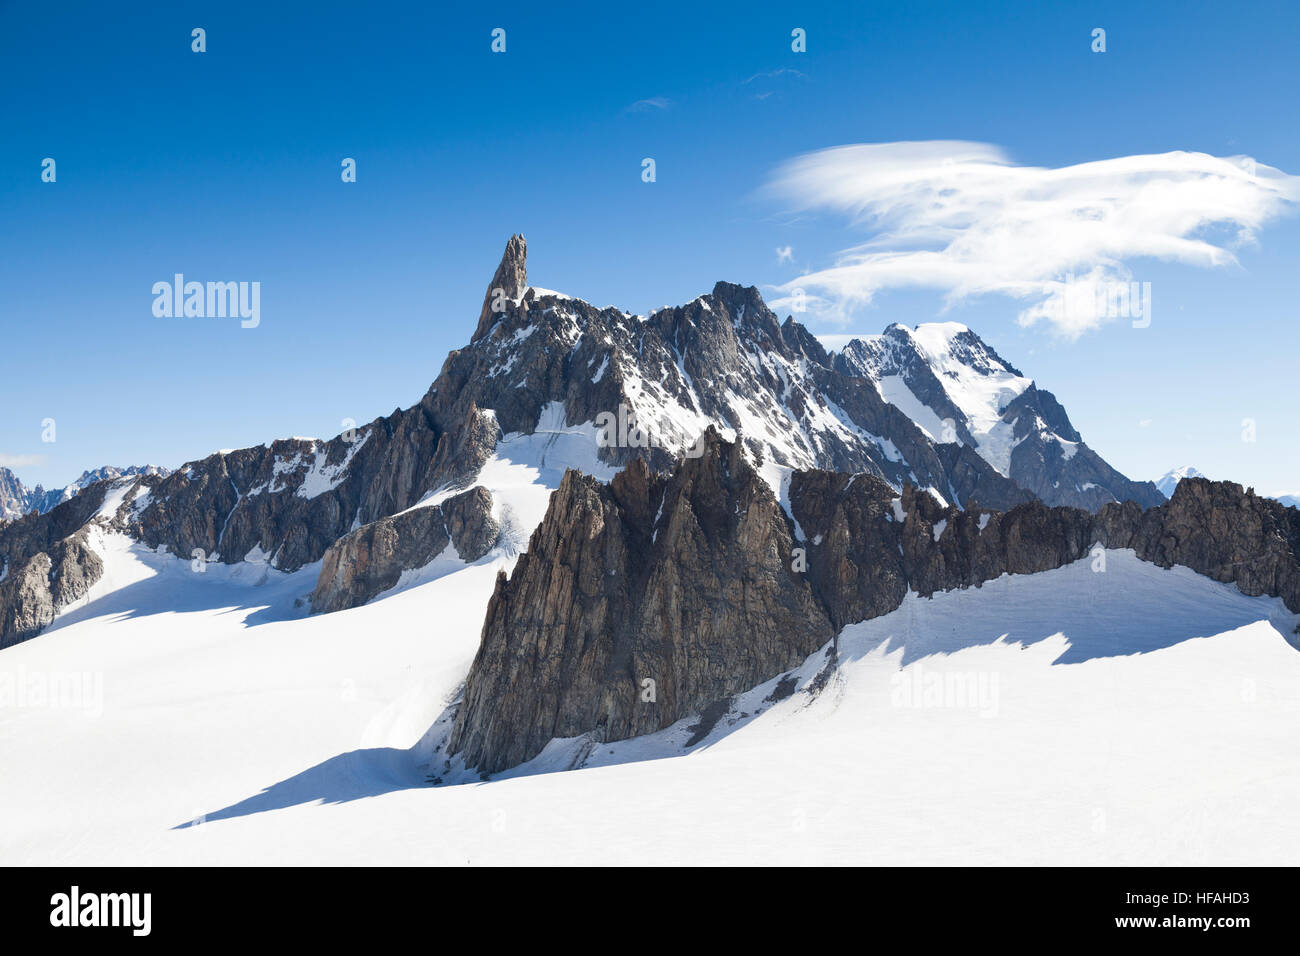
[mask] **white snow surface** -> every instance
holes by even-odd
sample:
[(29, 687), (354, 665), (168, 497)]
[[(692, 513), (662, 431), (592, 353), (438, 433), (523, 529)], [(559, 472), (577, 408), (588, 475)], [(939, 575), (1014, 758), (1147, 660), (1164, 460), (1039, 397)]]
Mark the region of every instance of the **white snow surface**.
[[(174, 864), (829, 863), (1288, 864), (1300, 853), (1294, 729), (1300, 706), (1300, 656), (1283, 638), (1297, 622), (1276, 600), (1249, 597), (1183, 569), (1161, 570), (1121, 551), (1108, 551), (1105, 573), (1093, 573), (1090, 559), (1042, 575), (1005, 577), (974, 589), (906, 599), (899, 610), (841, 632), (838, 665), (817, 694), (812, 680), (826, 665), (826, 648), (797, 669), (794, 694), (773, 704), (776, 678), (735, 699), (730, 712), (691, 747), (693, 717), (649, 737), (603, 745), (585, 738), (554, 741), (534, 761), (485, 783), (463, 771), (432, 787), (426, 777), (476, 648), (484, 606), (506, 557), (460, 568), (361, 608), (309, 618), (293, 602), (314, 586), (315, 566), (288, 575), (261, 564), (208, 565), (205, 573), (98, 528), (91, 540), (106, 562), (105, 578), (44, 635), (0, 652), (0, 860), (7, 864)], [(80, 701), (16, 702), (16, 688), (47, 686), (59, 675), (84, 677)], [(500, 468), (545, 470), (536, 442), (516, 438)]]
[(896, 406), (905, 414), (933, 441), (937, 443), (942, 442), (945, 431), (944, 423), (934, 411), (918, 399), (907, 385), (902, 375), (882, 376), (877, 385), (882, 398), (887, 402)]
[(966, 416), (971, 434), (976, 440), (979, 453), (1004, 476), (1009, 474), (1011, 452), (1015, 443), (1012, 425), (1001, 420), (1002, 411), (1031, 384), (1030, 380), (1005, 369), (980, 372), (960, 361), (953, 355), (953, 337), (968, 330), (965, 326), (955, 323), (926, 323), (918, 326), (913, 333), (914, 340), (928, 361), (952, 401)]

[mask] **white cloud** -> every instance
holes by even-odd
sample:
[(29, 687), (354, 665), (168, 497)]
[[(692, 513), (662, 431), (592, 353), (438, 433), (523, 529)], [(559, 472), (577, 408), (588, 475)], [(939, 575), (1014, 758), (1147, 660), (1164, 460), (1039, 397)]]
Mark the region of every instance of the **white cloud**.
[(1046, 320), (1070, 339), (1107, 321), (1104, 294), (1135, 278), (1127, 262), (1145, 257), (1203, 267), (1219, 267), (1237, 263), (1232, 248), (1253, 240), (1256, 230), (1300, 201), (1300, 179), (1245, 157), (1219, 157), (1184, 151), (1116, 158), (1053, 169), (1015, 165), (999, 147), (971, 142), (937, 141), (849, 145), (801, 155), (779, 167), (763, 191), (799, 211), (826, 210), (847, 215), (852, 225), (871, 233), (869, 240), (840, 253), (833, 265), (776, 287), (791, 296), (773, 301), (774, 309), (789, 303), (796, 287), (805, 290), (807, 308), (822, 317), (842, 321), (884, 289), (931, 288), (944, 292), (946, 307), (973, 296), (997, 293), (1025, 302), (1018, 319), (1023, 326)]
[(807, 75), (796, 69), (783, 67), (768, 71), (754, 74), (744, 81), (745, 86), (757, 80), (772, 79), (780, 78), (786, 76), (791, 76), (803, 79)]
[(639, 100), (627, 106), (625, 112), (644, 112), (656, 110), (667, 110), (671, 106), (671, 102), (667, 97), (658, 96), (650, 98)]
[(779, 263), (792, 261), (793, 255), (793, 251), (791, 246), (788, 245), (776, 248), (776, 252), (778, 264)]

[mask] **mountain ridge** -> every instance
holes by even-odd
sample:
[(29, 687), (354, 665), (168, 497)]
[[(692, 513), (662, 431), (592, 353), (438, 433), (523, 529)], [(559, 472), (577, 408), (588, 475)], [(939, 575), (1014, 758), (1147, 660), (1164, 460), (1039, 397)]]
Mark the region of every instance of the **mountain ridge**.
[[(654, 474), (668, 474), (710, 427), (736, 443), (782, 504), (792, 472), (816, 468), (877, 477), (898, 490), (912, 484), (944, 503), (1007, 509), (1036, 496), (990, 462), (990, 436), (1010, 448), (1006, 471), (1022, 474), (1055, 501), (1075, 493), (1057, 486), (1100, 471), (1118, 475), (1082, 444), (1067, 458), (1060, 444), (1075, 435), (1062, 408), (963, 325), (942, 341), (926, 341), (934, 327), (922, 327), (920, 346), (898, 376), (956, 414), (952, 436), (934, 435), (882, 391), (885, 368), (860, 347), (856, 369), (838, 352), (834, 357), (792, 316), (781, 322), (754, 288), (723, 282), (687, 303), (640, 316), (528, 285), (525, 239), (512, 235), (487, 290), (468, 346), (451, 351), (420, 402), (329, 439), (282, 439), (249, 448), (217, 452), (171, 471), (103, 481), (105, 506), (87, 517), (182, 559), (234, 563), (255, 559), (286, 572), (323, 560), (345, 536), (433, 499), (470, 490), (504, 434), (532, 434), (547, 421), (557, 432), (594, 434), (596, 462), (615, 469), (641, 459)], [(32, 637), (31, 622), (52, 620), (64, 591), (42, 586), (4, 591), (0, 581), (0, 607)], [(31, 563), (62, 518), (0, 526), (0, 559)], [(376, 568), (368, 586), (348, 578), (348, 554), (335, 552), (334, 588), (317, 591), (330, 610), (364, 598), (397, 567)], [(402, 563), (427, 554), (392, 538), (426, 525), (406, 519), (385, 527), (378, 559)], [(982, 410), (939, 379), (1013, 384)], [(1117, 495), (1083, 488), (1084, 504), (1099, 506)], [(894, 325), (896, 352), (919, 334)], [(1119, 476), (1111, 485), (1142, 500), (1140, 487)], [(97, 578), (93, 562), (86, 560), (75, 580)], [(487, 503), (479, 503), (472, 523), (485, 526)], [(0, 643), (18, 636), (0, 626)]]
[(142, 475), (166, 475), (171, 472), (167, 467), (151, 465), (119, 467), (109, 465), (86, 471), (76, 480), (63, 487), (46, 490), (39, 484), (30, 489), (8, 468), (0, 467), (0, 522), (15, 519), (30, 512), (45, 513), (98, 481)]
[(1091, 556), (1095, 573), (1105, 574), (1105, 549), (1132, 549), (1138, 558), (1166, 569), (1178, 564), (1251, 595), (1279, 597), (1292, 614), (1300, 614), (1300, 513), (1227, 482), (1185, 479), (1169, 502), (1143, 511), (1134, 501), (1107, 504), (1098, 513), (1031, 500), (1004, 512), (949, 506), (908, 484), (900, 494), (878, 477), (809, 470), (792, 475), (787, 513), (738, 447), (709, 430), (702, 457), (683, 460), (669, 477), (652, 475), (643, 461), (633, 461), (608, 484), (570, 470), (552, 499), (546, 516), (510, 575), (499, 572), (481, 638), (447, 742), (442, 775), (472, 770), (491, 775), (536, 757), (554, 739), (583, 737), (600, 744), (661, 731), (695, 713), (705, 733), (736, 695), (780, 676), (826, 644), (826, 679), (837, 666), (836, 639), (842, 628), (892, 612), (908, 596), (979, 586), (1001, 576), (1049, 571)]

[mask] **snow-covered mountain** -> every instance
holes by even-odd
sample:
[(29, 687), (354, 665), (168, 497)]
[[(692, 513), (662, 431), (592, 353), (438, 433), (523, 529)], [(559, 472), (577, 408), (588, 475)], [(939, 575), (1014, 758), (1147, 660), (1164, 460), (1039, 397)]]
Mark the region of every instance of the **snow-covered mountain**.
[[(1144, 511), (1083, 444), (1054, 400), (961, 326), (894, 327), (832, 356), (797, 322), (779, 323), (754, 290), (723, 283), (686, 305), (640, 317), (528, 285), (522, 237), (512, 237), (473, 331), (418, 403), (329, 440), (293, 439), (208, 456), (175, 471), (106, 480), (0, 528), (0, 792), (0, 859), (30, 863), (467, 862), (945, 862), (1159, 863), (1290, 860), (1300, 840), (1223, 815), (1207, 834), (1204, 812), (1246, 804), (1278, 818), (1300, 795), (1286, 769), (1289, 702), (1300, 690), (1295, 638), (1300, 602), (1300, 517), (1227, 482), (1187, 481), (1173, 502)], [(1035, 501), (1015, 476), (1040, 488), (1110, 481), (1098, 513)]]
[(727, 439), (739, 438), (753, 461), (776, 488), (788, 469), (814, 467), (877, 475), (899, 488), (909, 482), (960, 506), (973, 497), (986, 506), (1006, 507), (1032, 494), (1048, 504), (1070, 504), (1094, 511), (1106, 502), (1132, 500), (1146, 508), (1163, 500), (1150, 483), (1128, 481), (1086, 446), (1057, 401), (1003, 359), (968, 328), (953, 323), (925, 325), (914, 331), (894, 324), (881, 335), (851, 342), (841, 353), (831, 354), (792, 317), (781, 323), (754, 289), (723, 283), (686, 305), (638, 317), (526, 286), (523, 239), (515, 237), (492, 285), (505, 291), (507, 307), (498, 313), (484, 312), (470, 348), (454, 354), (444, 371), (461, 387), (475, 387), (478, 406), (494, 408), (505, 429), (530, 431), (549, 402), (563, 402), (567, 428), (592, 421), (600, 412), (626, 406), (642, 426), (651, 452), (609, 453), (611, 465), (642, 456), (661, 467), (684, 452), (709, 423)]
[(28, 511), (29, 491), (11, 470), (0, 465), (0, 522), (17, 518)]
[[(792, 317), (780, 322), (755, 289), (723, 282), (685, 305), (638, 316), (528, 284), (524, 237), (513, 235), (491, 280), (469, 345), (449, 355), (421, 402), (327, 441), (297, 438), (211, 455), (168, 474), (157, 468), (123, 483), (76, 510), (81, 522), (111, 507), (101, 518), (149, 547), (233, 565), (255, 557), (284, 572), (327, 559), (334, 585), (315, 594), (320, 606), (335, 609), (383, 589), (425, 555), (417, 547), (362, 581), (351, 577), (350, 568), (371, 567), (369, 548), (399, 531), (389, 519), (420, 504), (436, 504), (475, 485), (499, 446), (512, 436), (538, 436), (564, 444), (580, 467), (609, 470), (640, 458), (662, 473), (691, 452), (709, 427), (735, 442), (781, 501), (793, 470), (814, 468), (875, 476), (899, 491), (910, 483), (943, 503), (1005, 510), (1032, 498), (1095, 510), (1110, 501), (1132, 500), (1145, 507), (1162, 500), (1152, 485), (1129, 482), (1084, 445), (1059, 404), (963, 326), (927, 325), (913, 332), (897, 325), (834, 356)], [(75, 600), (100, 573), (79, 537), (51, 578), (31, 563), (77, 529), (60, 522), (15, 529), (0, 538), (0, 556), (24, 567), (26, 587), (13, 589), (22, 610), (0, 608), (0, 645), (32, 635), (53, 618), (61, 601)], [(480, 533), (502, 519), (499, 503), (481, 497), (460, 503)], [(64, 567), (76, 585), (60, 589)]]
[(29, 490), (9, 469), (0, 467), (0, 520), (12, 520), (30, 512), (44, 513), (77, 495), (83, 490), (96, 482), (136, 476), (167, 476), (171, 469), (155, 465), (120, 467), (106, 466), (86, 471), (75, 481), (61, 488), (46, 490), (39, 484)]
[(1168, 472), (1155, 483), (1156, 487), (1165, 498), (1170, 498), (1179, 482), (1185, 478), (1194, 477), (1205, 477), (1198, 470), (1188, 464)]
[(1049, 505), (1070, 505), (1094, 511), (1106, 502), (1132, 500), (1146, 508), (1164, 500), (1148, 482), (1132, 482), (1109, 465), (1085, 444), (1057, 399), (1011, 365), (966, 326), (956, 323), (931, 323), (912, 329), (894, 323), (880, 335), (851, 340), (833, 359), (836, 369), (871, 380), (885, 400), (905, 411), (932, 441), (969, 444), (998, 472)]

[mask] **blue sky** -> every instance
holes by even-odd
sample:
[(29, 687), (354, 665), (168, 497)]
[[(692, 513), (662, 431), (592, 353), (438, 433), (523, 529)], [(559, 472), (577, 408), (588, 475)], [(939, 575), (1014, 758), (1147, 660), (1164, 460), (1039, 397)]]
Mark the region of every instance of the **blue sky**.
[[(336, 435), (344, 417), (363, 422), (419, 400), (450, 350), (467, 344), (484, 290), (510, 233), (526, 234), (532, 283), (636, 311), (687, 301), (724, 279), (774, 290), (804, 272), (824, 269), (867, 236), (838, 214), (795, 212), (762, 190), (776, 168), (797, 155), (844, 144), (958, 139), (995, 145), (1020, 165), (1054, 167), (1175, 149), (1251, 157), (1290, 174), (1300, 173), (1300, 14), (1294, 4), (1112, 3), (717, 5), (653, 3), (634, 8), (501, 5), (482, 11), (380, 3), (227, 4), (29, 6), (0, 2), (0, 210), (0, 288), (4, 292), (0, 361), (0, 455), (27, 484), (59, 485), (100, 464), (171, 464), (288, 435)], [(1227, 269), (1148, 261), (1131, 264), (1135, 277), (1153, 282), (1154, 322), (1141, 331), (1117, 320), (1068, 342), (1045, 325), (1018, 326), (1019, 302), (987, 295), (947, 310), (935, 290), (890, 290), (840, 324), (807, 320), (816, 333), (878, 332), (890, 322), (963, 321), (1063, 402), (1087, 441), (1126, 475), (1150, 479), (1181, 463), (1273, 493), (1300, 490), (1300, 432), (1294, 400), (1300, 339), (1300, 216), (1271, 222)], [(151, 286), (178, 271), (193, 279), (260, 281), (262, 320), (255, 330), (226, 319), (155, 318)], [(190, 52), (191, 28), (207, 29), (207, 53)], [(342, 158), (358, 160), (358, 182), (340, 182)], [(1107, 29), (1107, 53), (1090, 52), (1092, 28)], [(807, 30), (808, 52), (790, 51), (791, 28)], [(506, 28), (507, 53), (489, 51), (493, 27)], [(40, 182), (42, 158), (57, 160), (57, 183)], [(656, 158), (657, 182), (641, 182), (641, 159)], [(56, 442), (40, 441), (45, 418), (56, 420)], [(1245, 418), (1255, 421), (1256, 442), (1240, 440)]]

